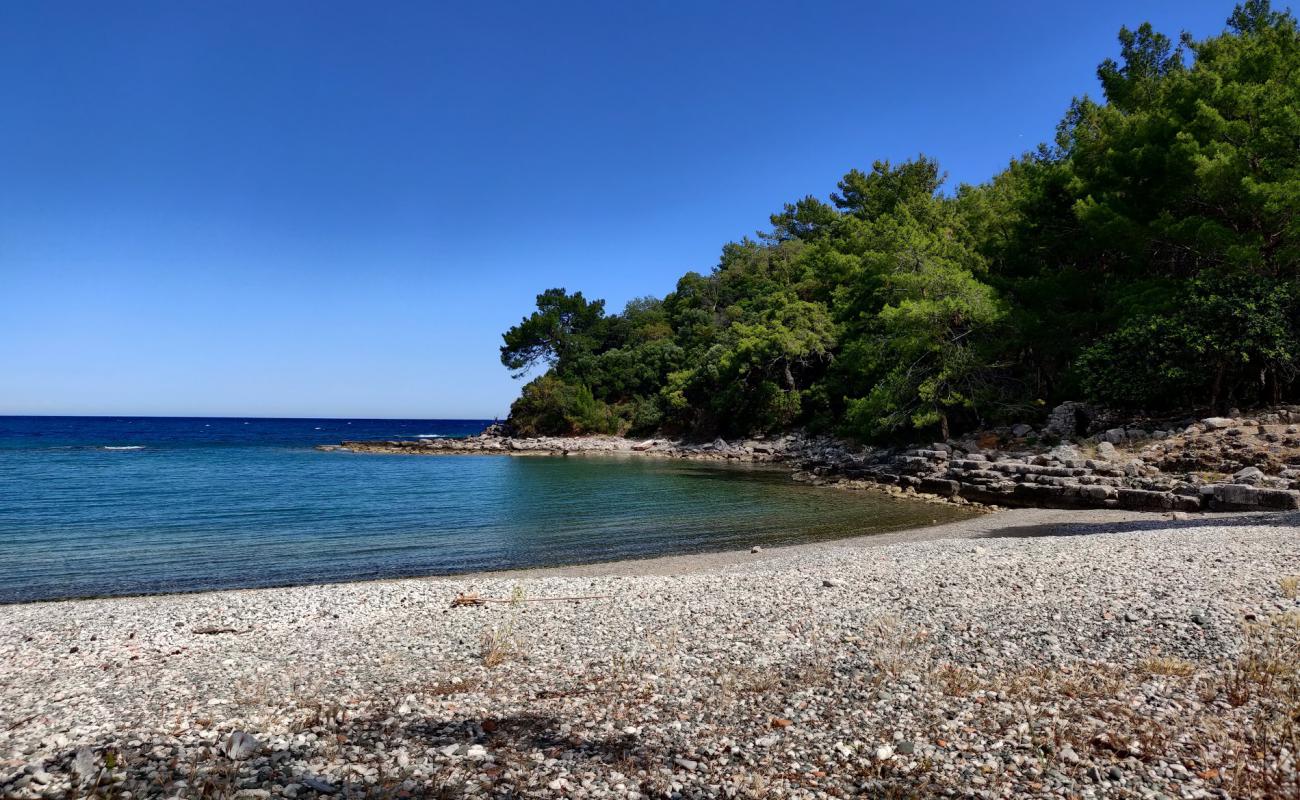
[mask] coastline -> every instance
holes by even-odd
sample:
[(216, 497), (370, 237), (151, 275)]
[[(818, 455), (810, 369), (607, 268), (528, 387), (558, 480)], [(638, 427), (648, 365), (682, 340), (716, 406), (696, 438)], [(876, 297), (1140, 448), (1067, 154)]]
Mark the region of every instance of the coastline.
[[(175, 598), (229, 593), (290, 590), (307, 587), (349, 586), (410, 581), (456, 581), (480, 579), (531, 578), (591, 576), (687, 574), (721, 566), (765, 561), (785, 555), (834, 547), (870, 547), (953, 538), (975, 538), (999, 526), (975, 525), (977, 521), (997, 513), (1010, 516), (1001, 518), (1020, 522), (1022, 514), (1030, 515), (1026, 521), (1038, 525), (1063, 524), (1066, 518), (1049, 509), (1008, 509), (996, 513), (983, 508), (984, 514), (949, 522), (874, 533), (855, 534), (811, 541), (762, 547), (757, 551), (742, 549), (713, 550), (562, 564), (445, 573), (400, 575), (357, 579), (292, 583), (258, 586), (94, 595), (0, 602), (0, 610), (23, 606), (136, 599)], [(1128, 521), (1150, 517), (1145, 514), (1119, 512), (1104, 516), (1115, 521)]]
[[(1157, 422), (1131, 420), (1103, 431), (1105, 413), (1074, 402), (1057, 407), (1040, 430), (1025, 424), (974, 432), (958, 439), (899, 448), (872, 448), (823, 435), (811, 436), (801, 432), (733, 441), (692, 442), (664, 437), (636, 440), (618, 436), (516, 437), (502, 424), (494, 424), (478, 435), (458, 439), (363, 441), (351, 440), (317, 448), (363, 454), (561, 456), (607, 455), (790, 464), (796, 481), (854, 489), (868, 489), (931, 501), (990, 508), (1013, 507), (1177, 512), (1300, 511), (1300, 407), (1260, 409), (1254, 415)], [(1081, 428), (1080, 419), (1097, 420)]]
[[(1150, 789), (1175, 795), (1223, 789), (1241, 797), (1293, 790), (1295, 755), (1250, 742), (1261, 725), (1277, 723), (1281, 699), (1260, 686), (1240, 697), (1222, 691), (1245, 680), (1242, 657), (1260, 646), (1295, 646), (1300, 638), (1300, 603), (1288, 578), (1300, 574), (1300, 514), (1211, 514), (1179, 519), (1121, 511), (1010, 510), (933, 528), (763, 550), (474, 575), (6, 606), (0, 625), (0, 794), (17, 797), (62, 796), (86, 776), (137, 796), (196, 796), (202, 789), (237, 797), (392, 796), (449, 790), (488, 795), (510, 790), (541, 797), (833, 796), (849, 791), (970, 791), (975, 787), (1041, 797)], [(521, 602), (452, 608), (461, 593)], [(1136, 755), (1108, 736), (1140, 737), (1147, 749)], [(1253, 748), (1247, 773), (1228, 771), (1241, 760), (1238, 748)], [(1273, 687), (1300, 677), (1278, 673)]]
[[(561, 564), (448, 573), (402, 575), (346, 580), (289, 583), (276, 585), (77, 596), (0, 603), (0, 610), (13, 607), (120, 600), (161, 599), (248, 592), (281, 591), (313, 587), (350, 586), (411, 581), (456, 581), (598, 576), (685, 575), (722, 567), (763, 562), (840, 547), (867, 548), (950, 539), (969, 539), (1004, 536), (1008, 530), (1023, 531), (1025, 536), (1065, 535), (1080, 519), (1079, 514), (1057, 509), (1016, 508), (993, 511), (982, 508), (983, 514), (964, 519), (885, 532), (860, 534), (752, 549), (725, 549)], [(1094, 510), (1086, 513), (1089, 524), (1120, 524), (1160, 519), (1157, 515), (1141, 512)], [(1200, 515), (1204, 519), (1232, 516), (1224, 513)]]

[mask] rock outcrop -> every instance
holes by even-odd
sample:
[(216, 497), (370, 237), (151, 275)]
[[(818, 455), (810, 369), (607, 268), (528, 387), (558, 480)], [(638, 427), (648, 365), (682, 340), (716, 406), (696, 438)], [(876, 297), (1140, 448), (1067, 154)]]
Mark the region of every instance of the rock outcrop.
[(1114, 417), (1076, 402), (1055, 408), (1042, 430), (1023, 424), (981, 432), (965, 438), (902, 450), (864, 448), (830, 437), (792, 433), (775, 437), (698, 443), (665, 438), (637, 439), (609, 436), (577, 437), (516, 437), (498, 423), (477, 436), (458, 439), (353, 441), (323, 448), (367, 452), (442, 455), (506, 454), (515, 456), (621, 454), (687, 459), (793, 463), (795, 480), (852, 487), (876, 487), (895, 494), (923, 495), (961, 504), (1066, 508), (1097, 508), (1181, 512), (1209, 510), (1300, 510), (1300, 408), (1274, 409), (1251, 418), (1212, 417), (1197, 421), (1116, 424)]
[(878, 452), (864, 459), (838, 463), (810, 463), (795, 477), (819, 483), (862, 482), (991, 505), (1066, 508), (1095, 507), (1161, 511), (1300, 510), (1300, 426), (1300, 409), (1276, 409), (1251, 419), (1215, 417), (1193, 422), (1177, 432), (1166, 428), (1112, 427), (1075, 443), (1045, 447), (1070, 420), (1082, 426), (1084, 415), (1075, 416), (1078, 404), (1067, 404), (1054, 411), (1040, 438), (1030, 427), (1021, 425), (964, 439), (905, 450), (900, 453)]
[(703, 460), (724, 460), (758, 462), (779, 462), (813, 460), (838, 463), (861, 457), (867, 450), (830, 437), (810, 436), (797, 432), (769, 438), (751, 438), (730, 442), (721, 438), (701, 443), (666, 438), (634, 439), (612, 436), (554, 437), (515, 437), (502, 434), (499, 428), (493, 427), (478, 436), (460, 438), (377, 441), (345, 441), (341, 445), (320, 447), (358, 452), (428, 455), (471, 455), (480, 454), (541, 455), (632, 454)]

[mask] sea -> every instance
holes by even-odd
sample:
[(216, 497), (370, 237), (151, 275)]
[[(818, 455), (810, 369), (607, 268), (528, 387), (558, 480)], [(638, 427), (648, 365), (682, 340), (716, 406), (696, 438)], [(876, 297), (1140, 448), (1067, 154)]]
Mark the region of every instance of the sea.
[(876, 493), (831, 491), (793, 482), (786, 468), (611, 456), (552, 457), (384, 455), (317, 450), (346, 439), (420, 439), (474, 435), (488, 420), (317, 419), (0, 416), (0, 603), (307, 584), (550, 566), (777, 545), (896, 530), (959, 517), (960, 509), (903, 501)]

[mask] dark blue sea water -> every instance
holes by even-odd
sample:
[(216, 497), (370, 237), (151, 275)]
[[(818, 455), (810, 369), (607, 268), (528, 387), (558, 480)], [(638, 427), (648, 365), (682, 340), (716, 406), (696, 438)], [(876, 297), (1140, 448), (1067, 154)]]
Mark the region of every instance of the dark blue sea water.
[(786, 470), (712, 465), (631, 457), (402, 456), (317, 451), (314, 446), (343, 440), (462, 436), (479, 432), (487, 421), (434, 420), (0, 417), (0, 602), (89, 596), (297, 584), (562, 564), (775, 544), (902, 528), (956, 516), (957, 510), (898, 501), (874, 494), (820, 490), (792, 482)]

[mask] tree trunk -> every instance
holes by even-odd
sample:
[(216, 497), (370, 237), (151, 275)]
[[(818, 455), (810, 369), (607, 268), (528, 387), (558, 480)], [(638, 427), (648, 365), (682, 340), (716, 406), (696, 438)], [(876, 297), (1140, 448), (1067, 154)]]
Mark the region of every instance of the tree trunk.
[(1223, 379), (1226, 369), (1226, 363), (1223, 361), (1219, 361), (1217, 366), (1212, 388), (1211, 406), (1217, 412), (1222, 412), (1224, 408), (1221, 400)]
[(1281, 380), (1276, 369), (1267, 367), (1265, 375), (1266, 390), (1269, 403), (1273, 405), (1277, 405), (1281, 403)]

